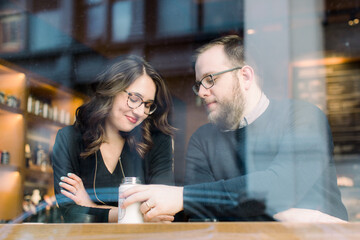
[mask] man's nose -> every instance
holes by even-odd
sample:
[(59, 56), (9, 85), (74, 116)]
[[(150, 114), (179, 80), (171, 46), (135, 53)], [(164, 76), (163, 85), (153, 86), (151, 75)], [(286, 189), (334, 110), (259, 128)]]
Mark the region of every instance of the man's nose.
[(210, 89), (207, 89), (201, 84), (199, 88), (198, 96), (201, 98), (205, 98), (206, 96), (210, 95)]

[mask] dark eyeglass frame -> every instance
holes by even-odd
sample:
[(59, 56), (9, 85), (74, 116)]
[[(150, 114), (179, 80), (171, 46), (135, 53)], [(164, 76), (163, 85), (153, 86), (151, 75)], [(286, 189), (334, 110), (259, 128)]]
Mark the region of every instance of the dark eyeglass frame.
[[(127, 92), (125, 89), (124, 92), (128, 94), (127, 103), (128, 107), (132, 109), (135, 109), (139, 107), (143, 104), (144, 104), (144, 114), (149, 115), (153, 114), (156, 111), (157, 107), (157, 106), (153, 100), (145, 101), (143, 101), (143, 97), (140, 95), (136, 93), (131, 92)], [(131, 107), (129, 103), (129, 101), (132, 96), (136, 96), (137, 97), (141, 100), (140, 104), (136, 107)], [(150, 109), (150, 107), (147, 107), (148, 102), (149, 104), (150, 102), (152, 107), (153, 105), (153, 109)], [(149, 113), (145, 112), (145, 109), (149, 108), (147, 109), (149, 109)]]
[[(242, 69), (242, 67), (237, 67), (233, 68), (219, 72), (212, 74), (207, 75), (203, 77), (200, 81), (195, 83), (192, 88), (192, 89), (197, 96), (198, 94), (200, 89), (200, 85), (202, 85), (205, 89), (209, 89), (214, 86), (215, 82), (215, 78), (214, 80), (213, 77), (229, 72), (240, 69)], [(207, 78), (210, 77), (211, 81), (211, 86), (208, 87), (203, 84), (203, 80)]]

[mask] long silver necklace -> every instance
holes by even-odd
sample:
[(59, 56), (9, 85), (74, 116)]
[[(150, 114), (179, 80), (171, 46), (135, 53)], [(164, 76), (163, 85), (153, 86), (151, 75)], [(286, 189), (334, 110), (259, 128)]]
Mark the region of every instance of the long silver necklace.
[[(95, 168), (94, 177), (93, 186), (94, 194), (97, 200), (101, 203), (105, 205), (107, 205), (97, 197), (96, 190), (96, 180), (97, 166), (98, 162), (97, 157), (97, 151), (95, 154), (96, 163), (95, 164)], [(124, 169), (123, 168), (121, 158), (121, 153), (118, 159), (122, 174), (124, 179), (125, 179)]]

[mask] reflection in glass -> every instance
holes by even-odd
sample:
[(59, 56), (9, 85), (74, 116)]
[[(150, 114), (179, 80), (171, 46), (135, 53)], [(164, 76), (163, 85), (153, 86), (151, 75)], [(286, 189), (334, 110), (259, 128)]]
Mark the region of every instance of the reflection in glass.
[(203, 22), (204, 26), (203, 27), (204, 31), (212, 31), (220, 29), (222, 30), (229, 30), (235, 28), (239, 28), (242, 26), (243, 18), (243, 1), (233, 0), (226, 0), (224, 1), (205, 1), (203, 8), (204, 9), (203, 16)]
[(24, 13), (15, 5), (9, 4), (11, 3), (1, 2), (0, 5), (0, 52), (13, 52), (20, 51), (23, 49), (25, 42), (24, 31), (25, 20)]
[(89, 9), (87, 13), (86, 31), (88, 39), (93, 40), (99, 39), (103, 34), (106, 29), (105, 27), (106, 19), (106, 10), (105, 5), (99, 5), (89, 8)]
[(112, 10), (112, 32), (113, 36), (112, 37), (114, 41), (118, 41), (125, 40), (128, 38), (131, 33), (132, 19), (132, 10), (133, 6), (132, 1), (120, 1), (115, 3), (114, 4)]
[(102, 0), (86, 0), (86, 3), (89, 4), (97, 4), (102, 2)]
[(60, 25), (62, 22), (62, 15), (59, 10), (51, 11), (40, 12), (35, 15), (31, 15), (30, 20), (30, 45), (31, 50), (45, 50), (59, 47), (67, 45), (71, 41), (70, 38), (61, 31), (62, 27)]
[(163, 0), (158, 0), (158, 19), (157, 23), (158, 29), (158, 33), (161, 35), (177, 35), (193, 33), (195, 31), (197, 23), (196, 14), (196, 6), (192, 0), (173, 1)]

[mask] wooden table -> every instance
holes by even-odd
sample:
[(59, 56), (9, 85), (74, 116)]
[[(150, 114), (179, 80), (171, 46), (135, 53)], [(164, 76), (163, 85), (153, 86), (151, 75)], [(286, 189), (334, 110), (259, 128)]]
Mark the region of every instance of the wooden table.
[(157, 240), (162, 239), (166, 240), (187, 239), (193, 240), (212, 239), (227, 239), (231, 240), (238, 239), (275, 239), (279, 240), (318, 239), (324, 240), (341, 239), (360, 239), (360, 223), (337, 223), (327, 224), (315, 223), (311, 224), (295, 223), (263, 222), (243, 222), (219, 223), (181, 223), (161, 224), (155, 223), (133, 224), (29, 224), (4, 224), (0, 225), (0, 240), (4, 239), (11, 240), (40, 240), (44, 239), (53, 240), (93, 240), (98, 239), (105, 240), (132, 239)]

